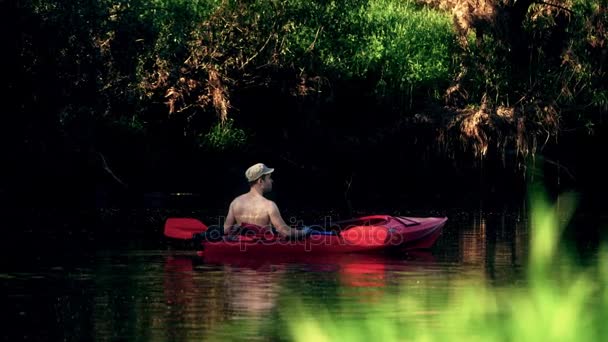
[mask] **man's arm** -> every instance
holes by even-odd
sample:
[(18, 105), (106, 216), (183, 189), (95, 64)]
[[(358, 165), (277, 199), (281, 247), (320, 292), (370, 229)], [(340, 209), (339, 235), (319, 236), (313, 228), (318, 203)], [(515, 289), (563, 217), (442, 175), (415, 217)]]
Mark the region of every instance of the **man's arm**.
[(233, 227), (236, 223), (236, 222), (233, 211), (233, 207), (234, 201), (230, 204), (228, 213), (224, 223), (224, 235), (230, 235)]
[(306, 236), (305, 232), (292, 228), (288, 225), (285, 222), (281, 216), (278, 208), (276, 204), (272, 201), (270, 201), (269, 215), (271, 222), (273, 226), (281, 235), (289, 237), (301, 237)]

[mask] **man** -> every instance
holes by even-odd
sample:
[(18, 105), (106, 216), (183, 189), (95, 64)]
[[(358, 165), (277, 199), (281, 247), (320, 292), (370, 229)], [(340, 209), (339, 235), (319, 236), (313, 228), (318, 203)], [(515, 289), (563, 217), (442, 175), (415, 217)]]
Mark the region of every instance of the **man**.
[(224, 235), (230, 235), (236, 226), (249, 225), (254, 225), (265, 228), (269, 230), (274, 227), (278, 233), (284, 236), (292, 238), (304, 237), (310, 233), (310, 228), (306, 227), (305, 229), (301, 230), (294, 229), (287, 225), (281, 216), (277, 205), (272, 201), (265, 198), (264, 194), (271, 191), (273, 182), (272, 175), (274, 168), (269, 168), (261, 162), (252, 166), (246, 170), (245, 174), (250, 186), (249, 192), (235, 198), (230, 205), (229, 210), (224, 225)]

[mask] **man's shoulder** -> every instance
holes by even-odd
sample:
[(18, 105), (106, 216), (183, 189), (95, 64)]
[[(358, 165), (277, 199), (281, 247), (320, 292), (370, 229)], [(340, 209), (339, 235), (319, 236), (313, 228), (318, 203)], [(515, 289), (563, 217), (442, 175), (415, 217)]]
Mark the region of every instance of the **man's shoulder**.
[(233, 201), (241, 200), (241, 199), (245, 198), (247, 194), (242, 194), (240, 195), (236, 197), (235, 197)]
[(255, 202), (259, 204), (257, 205), (261, 205), (269, 210), (271, 210), (276, 207), (276, 206), (275, 202), (264, 197), (256, 197)]
[(266, 199), (265, 201), (265, 205), (267, 209), (271, 212), (276, 211), (278, 211), (278, 207), (274, 201)]
[(262, 197), (251, 198), (251, 196), (247, 193), (234, 198), (230, 205), (232, 205), (243, 202), (251, 203), (252, 201), (255, 202), (262, 203), (265, 205), (272, 206), (276, 206), (275, 202), (266, 198)]
[(242, 201), (246, 199), (247, 195), (248, 194), (243, 194), (238, 196), (232, 200), (231, 204), (234, 204)]

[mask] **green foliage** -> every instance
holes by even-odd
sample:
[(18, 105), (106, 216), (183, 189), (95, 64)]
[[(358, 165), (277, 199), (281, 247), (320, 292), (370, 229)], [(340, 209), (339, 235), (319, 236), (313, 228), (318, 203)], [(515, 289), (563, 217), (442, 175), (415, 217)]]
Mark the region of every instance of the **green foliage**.
[[(214, 79), (211, 74), (216, 72), (228, 99), (235, 88), (234, 83), (264, 85), (268, 67), (292, 70), (305, 78), (319, 75), (333, 79), (373, 81), (371, 88), (382, 95), (400, 97), (406, 91), (411, 97), (413, 88), (432, 89), (428, 93), (436, 94), (447, 82), (452, 71), (451, 51), (456, 47), (450, 19), (446, 13), (419, 7), (409, 2), (375, 0), (350, 2), (322, 1), (277, 1), (245, 3), (230, 1), (222, 2), (206, 20), (201, 20), (200, 25), (193, 29), (188, 42), (181, 47), (186, 50), (183, 64), (173, 63), (161, 54), (154, 67), (154, 74), (168, 76), (154, 78), (165, 83), (159, 88), (157, 82), (150, 82), (161, 91), (177, 88), (176, 97), (184, 101), (182, 108), (193, 102), (205, 107), (218, 107), (209, 100), (211, 91), (203, 85), (197, 87), (197, 82)], [(193, 87), (202, 94), (189, 100), (186, 93), (192, 94)], [(294, 74), (292, 85), (295, 89), (298, 77)]]
[(234, 120), (230, 118), (223, 122), (219, 122), (211, 128), (211, 129), (208, 133), (199, 136), (200, 145), (214, 150), (221, 151), (232, 149), (236, 149), (244, 146), (247, 141), (247, 134), (241, 129), (234, 127)]
[(145, 131), (145, 123), (138, 116), (134, 116), (130, 118), (126, 117), (122, 117), (116, 121), (116, 125), (121, 128), (125, 130), (134, 134), (143, 134)]
[(561, 254), (560, 256), (559, 246), (560, 238), (565, 227), (574, 213), (577, 200), (576, 194), (568, 193), (559, 196), (555, 204), (551, 204), (543, 190), (538, 184), (533, 184), (530, 193), (532, 234), (531, 239), (530, 254), (528, 266), (529, 276), (530, 280), (540, 282), (551, 279), (550, 274), (552, 270), (557, 268), (563, 263), (569, 264), (571, 262)]
[[(561, 82), (563, 93), (570, 95), (574, 104), (580, 104), (591, 107), (591, 112), (607, 113), (608, 109), (606, 98), (608, 93), (605, 80), (606, 76), (605, 66), (607, 61), (606, 55), (608, 47), (608, 28), (606, 24), (608, 20), (608, 11), (607, 4), (592, 0), (574, 0), (572, 6), (573, 16), (571, 25), (568, 29), (571, 39), (568, 50), (563, 54), (562, 62), (565, 68)], [(589, 118), (596, 120), (598, 118), (592, 114)]]
[(410, 1), (373, 0), (342, 3), (337, 1), (323, 2), (298, 2), (300, 7), (294, 12), (302, 15), (294, 16), (291, 32), (293, 37), (287, 42), (287, 50), (293, 52), (294, 57), (302, 59), (310, 55), (316, 68), (311, 70), (301, 63), (303, 70), (332, 75), (337, 78), (350, 79), (366, 79), (371, 78), (376, 80), (376, 90), (383, 95), (399, 97), (405, 90), (409, 92), (412, 87), (440, 88), (450, 76), (452, 71), (452, 62), (451, 55), (456, 46), (455, 39), (450, 16), (446, 13), (424, 7), (419, 7)]
[[(556, 142), (561, 132), (579, 129), (591, 133), (593, 125), (601, 121), (607, 107), (604, 95), (606, 91), (605, 80), (606, 48), (608, 44), (608, 32), (605, 27), (608, 15), (605, 4), (592, 0), (576, 0), (555, 4), (545, 2), (523, 1), (508, 3), (491, 1), (480, 7), (473, 6), (469, 0), (447, 1), (429, 1), (451, 10), (455, 17), (461, 51), (456, 56), (459, 65), (453, 86), (448, 89), (446, 100), (459, 114), (449, 127), (455, 128), (446, 141), (455, 149), (459, 148), (458, 144), (466, 140), (465, 146), (476, 146), (476, 140), (483, 140), (483, 145), (497, 151), (516, 150), (518, 156), (525, 157), (518, 163), (523, 164), (526, 156), (533, 154), (545, 144)], [(484, 110), (480, 112), (472, 112), (466, 108), (473, 103), (479, 103)], [(481, 113), (484, 120), (471, 120)], [(481, 157), (489, 150), (484, 148)]]
[[(65, 111), (91, 112), (107, 120), (141, 123), (140, 130), (150, 123), (162, 124), (173, 120), (178, 130), (186, 131), (188, 136), (211, 129), (216, 115), (221, 122), (231, 115), (233, 95), (252, 88), (271, 88), (270, 93), (315, 98), (317, 104), (333, 101), (334, 87), (348, 85), (398, 113), (408, 112), (415, 104), (422, 108), (429, 103), (443, 105), (442, 97), (451, 83), (462, 98), (449, 103), (466, 114), (466, 105), (483, 103), (489, 115), (487, 127), (496, 131), (484, 133), (489, 143), (505, 146), (503, 137), (513, 137), (519, 151), (534, 151), (538, 141), (545, 141), (547, 133), (556, 135), (564, 122), (579, 127), (591, 127), (608, 109), (608, 90), (604, 84), (608, 35), (604, 24), (608, 19), (605, 5), (593, 0), (572, 0), (569, 12), (547, 4), (531, 2), (522, 22), (510, 26), (509, 4), (486, 13), (478, 13), (470, 6), (468, 27), (454, 29), (453, 13), (420, 5), (420, 2), (450, 4), (459, 11), (467, 1), (337, 0), (282, 0), (260, 1), (212, 0), (116, 0), (88, 1), (37, 0), (19, 3), (29, 18), (18, 52), (25, 76), (9, 82), (9, 88), (24, 95), (23, 103), (28, 103), (30, 96), (41, 107), (52, 111), (52, 124), (63, 125)], [(492, 124), (498, 107), (513, 109), (513, 116)], [(514, 56), (513, 45), (519, 41), (526, 47), (521, 57)], [(21, 89), (13, 84), (23, 82)]]
[(135, 56), (143, 59), (152, 58), (168, 58), (175, 62), (180, 62), (177, 58), (183, 57), (184, 49), (189, 40), (189, 35), (197, 26), (200, 22), (206, 20), (217, 6), (220, 1), (207, 0), (103, 0), (105, 24), (104, 28), (106, 32), (101, 32), (111, 39), (121, 35), (128, 40), (127, 43), (137, 48)]
[(514, 101), (511, 99), (516, 96), (514, 87), (509, 87), (510, 83), (515, 83), (512, 76), (512, 67), (508, 57), (508, 47), (502, 42), (494, 37), (487, 37), (479, 42), (469, 39), (467, 50), (458, 58), (462, 61), (463, 66), (467, 73), (466, 87), (471, 99), (481, 99), (489, 94), (489, 99), (498, 104), (507, 105)]

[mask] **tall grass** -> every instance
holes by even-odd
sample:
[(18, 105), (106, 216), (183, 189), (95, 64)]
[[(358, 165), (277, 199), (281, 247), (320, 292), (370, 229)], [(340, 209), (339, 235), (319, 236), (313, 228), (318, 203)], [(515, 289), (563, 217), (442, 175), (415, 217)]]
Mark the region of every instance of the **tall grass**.
[(597, 265), (586, 269), (579, 269), (560, 247), (560, 234), (574, 211), (576, 199), (572, 194), (561, 195), (556, 203), (551, 205), (540, 189), (534, 188), (531, 197), (531, 218), (532, 230), (527, 280), (525, 285), (502, 288), (490, 287), (483, 280), (471, 279), (450, 289), (441, 310), (433, 310), (437, 303), (429, 305), (428, 298), (435, 297), (437, 290), (422, 284), (414, 291), (410, 288), (398, 296), (389, 296), (378, 303), (369, 304), (361, 303), (365, 308), (358, 308), (357, 312), (364, 312), (363, 316), (351, 317), (340, 315), (342, 303), (313, 312), (300, 303), (294, 305), (283, 314), (291, 339), (297, 341), (332, 341), (339, 340), (356, 341), (383, 340), (439, 341), (454, 340), (481, 341), (598, 341), (604, 339), (608, 332), (605, 321), (608, 316), (608, 249), (602, 249)]

